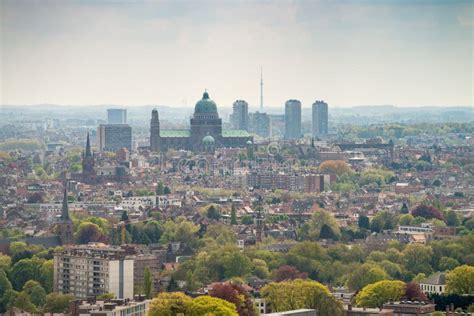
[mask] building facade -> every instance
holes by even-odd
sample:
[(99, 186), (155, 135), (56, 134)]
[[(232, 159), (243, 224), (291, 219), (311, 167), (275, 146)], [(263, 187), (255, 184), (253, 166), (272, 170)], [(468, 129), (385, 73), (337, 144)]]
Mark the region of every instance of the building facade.
[(157, 110), (152, 110), (152, 118), (150, 128), (150, 149), (155, 152), (161, 151), (165, 152), (169, 149), (180, 149), (189, 150), (197, 152), (212, 152), (214, 148), (229, 147), (238, 147), (245, 148), (248, 141), (254, 140), (246, 130), (239, 129), (231, 130), (222, 130), (222, 120), (218, 115), (216, 103), (209, 98), (209, 94), (205, 92), (201, 100), (196, 103), (193, 117), (190, 120), (190, 130), (160, 130), (159, 119)]
[(231, 115), (231, 120), (230, 120), (233, 128), (241, 130), (245, 130), (248, 131), (248, 104), (246, 101), (242, 100), (238, 100), (233, 103), (233, 112)]
[(107, 119), (108, 124), (127, 124), (127, 110), (125, 109), (107, 109), (107, 115), (108, 121)]
[(297, 100), (288, 100), (285, 104), (285, 139), (297, 139), (301, 138), (301, 102)]
[(328, 134), (328, 104), (323, 101), (315, 101), (312, 106), (312, 136), (317, 137)]
[(88, 244), (90, 245), (72, 246), (66, 247), (61, 251), (54, 254), (54, 291), (73, 295), (77, 298), (86, 298), (90, 296), (95, 296), (106, 293), (112, 293), (118, 298), (133, 298), (134, 282), (134, 260), (127, 257), (123, 249), (102, 244)]
[(120, 149), (125, 148), (130, 151), (132, 150), (132, 129), (129, 125), (125, 124), (100, 124), (97, 131), (98, 142), (98, 146), (100, 151), (106, 151), (115, 152)]
[(264, 138), (272, 136), (271, 135), (271, 121), (270, 116), (265, 113), (257, 112), (253, 113), (249, 113), (249, 131), (259, 136)]

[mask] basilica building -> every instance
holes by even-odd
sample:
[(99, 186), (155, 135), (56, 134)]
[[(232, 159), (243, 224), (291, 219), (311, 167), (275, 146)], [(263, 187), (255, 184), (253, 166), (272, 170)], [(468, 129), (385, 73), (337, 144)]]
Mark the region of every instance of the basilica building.
[(246, 147), (253, 143), (253, 138), (246, 130), (222, 130), (222, 120), (218, 115), (216, 103), (210, 99), (208, 93), (204, 92), (202, 99), (196, 103), (193, 117), (190, 120), (190, 130), (161, 130), (160, 125), (158, 112), (155, 108), (152, 113), (150, 128), (150, 147), (153, 152), (165, 151), (169, 149), (180, 149), (189, 150), (197, 152), (212, 152), (215, 148), (230, 147)]

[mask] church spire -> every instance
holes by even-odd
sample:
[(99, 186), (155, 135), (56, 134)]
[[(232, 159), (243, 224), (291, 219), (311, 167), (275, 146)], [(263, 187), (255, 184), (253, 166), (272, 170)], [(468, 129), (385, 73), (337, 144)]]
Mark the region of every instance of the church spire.
[(69, 215), (68, 200), (67, 187), (65, 187), (64, 192), (62, 204), (62, 208), (61, 219), (63, 221), (69, 221), (70, 219)]
[(90, 143), (90, 139), (89, 132), (87, 132), (87, 136), (86, 147), (85, 156), (87, 157), (91, 157), (92, 155)]

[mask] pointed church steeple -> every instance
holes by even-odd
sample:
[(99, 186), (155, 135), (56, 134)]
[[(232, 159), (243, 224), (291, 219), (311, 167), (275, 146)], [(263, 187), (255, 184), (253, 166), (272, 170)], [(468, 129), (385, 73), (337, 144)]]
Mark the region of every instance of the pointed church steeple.
[(64, 191), (63, 199), (62, 203), (62, 207), (61, 220), (64, 221), (68, 221), (70, 220), (68, 204), (68, 199), (67, 188), (65, 188)]
[(85, 155), (87, 157), (91, 157), (92, 155), (90, 143), (90, 139), (89, 132), (87, 132), (86, 148)]

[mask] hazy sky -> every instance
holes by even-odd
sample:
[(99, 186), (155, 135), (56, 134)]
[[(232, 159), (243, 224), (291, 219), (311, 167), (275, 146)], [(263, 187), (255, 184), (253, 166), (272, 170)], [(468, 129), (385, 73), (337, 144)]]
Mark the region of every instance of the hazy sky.
[(391, 104), (402, 106), (419, 105), (473, 105), (473, 68), (474, 34), (473, 1), (374, 0), (346, 1), (198, 1), (194, 0), (178, 1), (46, 1), (0, 0), (1, 69), (0, 104), (31, 104), (46, 103), (75, 105), (102, 104), (144, 105), (152, 104), (193, 106), (207, 87), (211, 97), (221, 106), (229, 106), (235, 99), (245, 99), (252, 105), (259, 105), (260, 67), (263, 65), (265, 105), (280, 106), (289, 98), (301, 99), (304, 107), (321, 98), (333, 106)]

